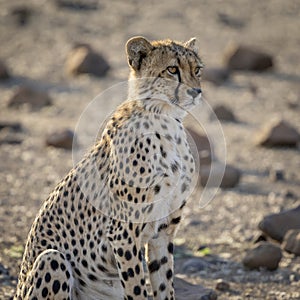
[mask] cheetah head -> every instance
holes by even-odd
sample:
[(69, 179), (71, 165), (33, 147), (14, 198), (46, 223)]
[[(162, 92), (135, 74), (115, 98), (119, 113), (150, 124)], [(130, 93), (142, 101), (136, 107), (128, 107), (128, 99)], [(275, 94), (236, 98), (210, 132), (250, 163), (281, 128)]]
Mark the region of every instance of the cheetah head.
[(128, 62), (131, 70), (129, 84), (129, 97), (138, 97), (147, 101), (153, 106), (153, 101), (159, 100), (162, 105), (170, 110), (189, 110), (199, 103), (201, 98), (201, 89), (200, 80), (203, 64), (198, 55), (198, 50), (196, 46), (196, 40), (195, 37), (184, 43), (177, 42), (169, 40), (155, 41), (151, 42), (143, 37), (133, 37), (126, 43), (126, 50)]

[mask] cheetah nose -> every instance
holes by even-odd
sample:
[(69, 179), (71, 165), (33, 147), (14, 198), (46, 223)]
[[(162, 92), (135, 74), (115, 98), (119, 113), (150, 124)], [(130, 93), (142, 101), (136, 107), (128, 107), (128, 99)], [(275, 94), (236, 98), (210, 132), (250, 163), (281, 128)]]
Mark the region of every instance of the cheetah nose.
[(193, 88), (191, 89), (190, 89), (187, 91), (189, 95), (190, 95), (194, 98), (198, 96), (198, 95), (202, 93), (202, 92), (201, 88)]

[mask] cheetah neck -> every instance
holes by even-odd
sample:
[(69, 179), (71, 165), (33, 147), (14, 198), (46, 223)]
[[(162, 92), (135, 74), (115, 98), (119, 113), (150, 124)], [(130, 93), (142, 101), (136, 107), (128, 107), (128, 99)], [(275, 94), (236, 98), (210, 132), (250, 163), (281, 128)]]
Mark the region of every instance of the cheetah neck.
[(185, 116), (186, 116), (187, 112), (179, 106), (175, 104), (173, 104), (171, 100), (167, 96), (162, 93), (158, 93), (158, 91), (151, 88), (151, 83), (154, 78), (147, 78), (139, 79), (131, 75), (128, 82), (128, 101), (139, 101), (141, 104), (144, 110), (148, 111), (151, 113), (159, 114), (163, 114), (178, 120), (182, 121)]

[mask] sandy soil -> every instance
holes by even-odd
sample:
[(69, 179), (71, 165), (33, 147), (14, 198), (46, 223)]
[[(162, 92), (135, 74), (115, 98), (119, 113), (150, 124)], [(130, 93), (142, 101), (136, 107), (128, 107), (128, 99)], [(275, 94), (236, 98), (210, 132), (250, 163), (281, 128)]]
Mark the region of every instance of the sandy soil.
[[(24, 2), (0, 0), (0, 57), (8, 66), (14, 78), (1, 84), (0, 120), (20, 121), (24, 129), (22, 145), (0, 145), (0, 299), (9, 299), (13, 295), (25, 240), (31, 224), (42, 202), (57, 182), (72, 166), (72, 151), (45, 147), (45, 135), (52, 130), (66, 127), (74, 129), (84, 109), (97, 95), (118, 82), (126, 80), (128, 71), (124, 50), (126, 40), (135, 35), (143, 35), (150, 39), (170, 38), (180, 40), (186, 40), (194, 36), (198, 38), (201, 55), (207, 67), (222, 67), (225, 49), (233, 42), (254, 46), (274, 56), (275, 68), (265, 73), (239, 72), (233, 74), (228, 82), (218, 87), (208, 82), (202, 83), (206, 101), (212, 105), (223, 103), (230, 106), (241, 122), (222, 125), (227, 146), (227, 161), (242, 171), (241, 183), (235, 189), (219, 191), (215, 198), (203, 208), (199, 208), (200, 187), (196, 192), (186, 210), (186, 218), (178, 234), (178, 243), (183, 243), (192, 253), (201, 246), (208, 246), (214, 263), (210, 263), (207, 268), (190, 276), (189, 280), (213, 288), (220, 277), (230, 283), (230, 290), (218, 293), (218, 299), (300, 299), (300, 259), (285, 253), (277, 271), (246, 271), (240, 262), (259, 232), (256, 226), (264, 215), (294, 207), (299, 204), (300, 162), (299, 149), (266, 149), (253, 146), (253, 136), (262, 124), (276, 116), (284, 117), (300, 131), (299, 113), (300, 109), (300, 35), (300, 2), (295, 0), (251, 1), (242, 0), (216, 1), (177, 0), (171, 1), (144, 1), (128, 0), (81, 2), (96, 4), (93, 9), (64, 8), (56, 6), (55, 1), (27, 0), (26, 5), (32, 13), (26, 26), (18, 26), (11, 13), (12, 9)], [(106, 57), (112, 68), (108, 75), (101, 79), (88, 76), (69, 78), (65, 75), (63, 66), (68, 52), (76, 42), (89, 43)], [(7, 108), (7, 101), (20, 84), (26, 84), (48, 92), (54, 100), (54, 105), (38, 111), (30, 111), (27, 107), (17, 110)], [(103, 120), (119, 100), (105, 99), (99, 112), (99, 120)], [(286, 180), (274, 183), (269, 177), (269, 170), (279, 165), (284, 171)], [(178, 246), (178, 270), (182, 260)], [(286, 197), (287, 192), (293, 193), (294, 197)], [(224, 23), (224, 15), (231, 21)]]

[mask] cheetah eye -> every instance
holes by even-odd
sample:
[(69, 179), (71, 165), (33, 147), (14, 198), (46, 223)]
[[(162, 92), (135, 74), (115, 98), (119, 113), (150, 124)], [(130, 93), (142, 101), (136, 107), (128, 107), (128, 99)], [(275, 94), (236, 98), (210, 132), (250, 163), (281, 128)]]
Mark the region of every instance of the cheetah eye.
[(168, 68), (167, 66), (167, 71), (172, 75), (179, 73), (178, 72), (178, 67), (174, 66), (169, 66)]
[(196, 67), (195, 70), (195, 75), (197, 76), (201, 76), (201, 72), (203, 68), (204, 67)]

